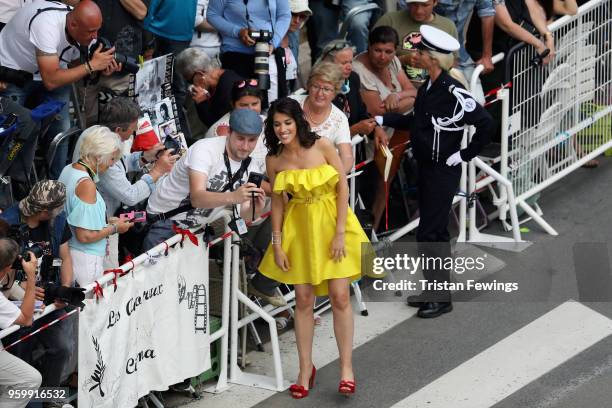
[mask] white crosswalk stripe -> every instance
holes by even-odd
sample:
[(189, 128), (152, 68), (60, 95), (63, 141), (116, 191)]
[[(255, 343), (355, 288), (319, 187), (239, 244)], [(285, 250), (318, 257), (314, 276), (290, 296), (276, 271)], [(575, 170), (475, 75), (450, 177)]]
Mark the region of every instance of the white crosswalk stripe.
[(612, 333), (612, 320), (577, 302), (566, 302), (487, 349), (393, 406), (393, 408), (448, 408), (488, 408), (594, 344)]

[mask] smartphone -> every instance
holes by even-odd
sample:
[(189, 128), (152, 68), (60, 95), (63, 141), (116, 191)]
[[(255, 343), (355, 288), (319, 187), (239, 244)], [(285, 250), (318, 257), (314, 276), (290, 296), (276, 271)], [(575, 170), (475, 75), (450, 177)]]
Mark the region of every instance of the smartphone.
[(248, 178), (247, 183), (252, 183), (256, 185), (257, 187), (261, 187), (261, 184), (264, 178), (264, 175), (260, 173), (254, 172), (250, 172)]
[(146, 212), (144, 211), (131, 211), (131, 212), (120, 214), (119, 218), (123, 221), (124, 220), (131, 222), (137, 223), (141, 223), (146, 222)]
[(167, 136), (164, 140), (164, 146), (166, 150), (172, 150), (174, 154), (178, 154), (178, 152), (180, 152), (181, 147), (180, 142), (175, 139), (175, 138), (171, 136)]

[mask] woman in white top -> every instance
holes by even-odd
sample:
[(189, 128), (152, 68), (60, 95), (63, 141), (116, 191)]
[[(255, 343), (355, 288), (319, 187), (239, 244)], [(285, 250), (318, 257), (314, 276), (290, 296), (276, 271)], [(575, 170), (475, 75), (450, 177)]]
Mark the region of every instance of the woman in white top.
[(332, 103), (339, 91), (344, 81), (340, 67), (332, 62), (322, 62), (315, 65), (311, 71), (307, 84), (308, 95), (292, 95), (291, 97), (299, 102), (304, 112), (305, 117), (309, 124), (312, 132), (331, 140), (337, 149), (341, 159), (344, 171), (348, 173), (352, 168), (354, 159), (352, 153), (350, 128), (346, 115)]

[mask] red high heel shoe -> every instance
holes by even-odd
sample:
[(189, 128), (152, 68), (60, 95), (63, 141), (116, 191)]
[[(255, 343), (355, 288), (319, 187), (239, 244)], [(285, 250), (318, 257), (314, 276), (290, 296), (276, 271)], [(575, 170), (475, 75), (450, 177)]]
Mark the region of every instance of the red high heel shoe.
[(354, 380), (341, 380), (339, 384), (338, 391), (340, 393), (348, 397), (351, 394), (355, 394), (356, 384)]
[(309, 395), (309, 391), (314, 388), (314, 383), (316, 372), (316, 367), (313, 365), (310, 378), (308, 384), (309, 389), (305, 389), (305, 387), (301, 385), (296, 384), (292, 384), (289, 388), (291, 395), (294, 399), (299, 399), (307, 397)]

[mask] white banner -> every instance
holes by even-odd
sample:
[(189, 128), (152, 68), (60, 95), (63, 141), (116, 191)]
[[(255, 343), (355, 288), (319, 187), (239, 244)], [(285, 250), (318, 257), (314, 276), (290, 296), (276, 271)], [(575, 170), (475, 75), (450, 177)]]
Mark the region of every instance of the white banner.
[(210, 367), (208, 309), (208, 260), (202, 241), (196, 247), (186, 238), (183, 248), (170, 249), (169, 255), (156, 257), (154, 265), (147, 262), (136, 267), (135, 271), (117, 279), (117, 288), (115, 292), (112, 283), (104, 289), (104, 296), (98, 300), (88, 300), (85, 308), (79, 315), (79, 407), (113, 407), (127, 408), (137, 406), (138, 398), (147, 394), (152, 390), (165, 390), (170, 385), (200, 374)]

